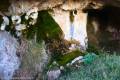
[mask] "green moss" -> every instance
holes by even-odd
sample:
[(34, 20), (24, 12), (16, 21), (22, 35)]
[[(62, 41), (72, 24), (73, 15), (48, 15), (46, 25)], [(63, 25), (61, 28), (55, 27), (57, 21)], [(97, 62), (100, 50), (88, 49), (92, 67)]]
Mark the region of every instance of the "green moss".
[[(51, 16), (48, 12), (49, 11), (40, 11), (39, 14), (37, 22), (33, 27), (28, 30), (28, 33), (27, 38), (30, 38), (34, 37), (32, 36), (36, 34), (37, 41), (39, 41), (41, 39), (47, 40), (48, 38), (51, 39), (56, 38), (60, 38), (62, 34), (62, 31), (60, 27), (59, 26)], [(33, 35), (32, 34), (33, 32)]]
[(79, 51), (80, 50), (77, 50), (70, 52), (66, 54), (59, 58), (58, 57), (58, 62), (57, 60), (58, 64), (63, 65), (67, 64), (69, 62), (75, 58), (81, 55), (83, 55), (85, 54)]

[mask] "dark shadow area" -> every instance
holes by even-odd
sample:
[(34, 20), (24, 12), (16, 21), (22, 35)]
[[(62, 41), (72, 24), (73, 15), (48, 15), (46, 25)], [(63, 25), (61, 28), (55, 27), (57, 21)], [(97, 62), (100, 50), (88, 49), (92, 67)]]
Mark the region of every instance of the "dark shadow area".
[(10, 4), (9, 0), (1, 0), (0, 3), (0, 11), (8, 11), (8, 6), (9, 8)]
[(93, 44), (94, 45), (98, 48), (101, 48), (107, 51), (114, 52), (120, 52), (120, 15), (119, 17), (120, 13), (120, 8), (116, 7), (109, 6), (105, 6), (103, 9), (99, 10), (88, 10), (88, 23), (87, 27), (88, 31), (87, 29), (88, 32), (89, 44)]

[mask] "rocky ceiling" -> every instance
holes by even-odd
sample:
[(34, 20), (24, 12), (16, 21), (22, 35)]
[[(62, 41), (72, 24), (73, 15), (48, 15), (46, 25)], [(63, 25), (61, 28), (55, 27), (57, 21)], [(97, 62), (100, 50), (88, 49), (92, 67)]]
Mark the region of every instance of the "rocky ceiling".
[[(4, 0), (0, 1), (0, 11), (3, 12), (9, 12), (12, 10), (10, 9), (9, 11), (9, 9), (12, 3), (12, 9), (14, 5), (15, 8), (16, 6), (16, 10), (19, 10), (19, 8), (24, 8), (29, 10), (31, 7), (35, 6), (39, 7), (39, 10), (43, 10), (57, 8), (64, 10), (68, 10), (81, 9), (99, 9), (106, 5), (114, 6), (116, 7), (120, 7), (120, 0)], [(17, 12), (19, 13), (19, 11), (14, 11)]]

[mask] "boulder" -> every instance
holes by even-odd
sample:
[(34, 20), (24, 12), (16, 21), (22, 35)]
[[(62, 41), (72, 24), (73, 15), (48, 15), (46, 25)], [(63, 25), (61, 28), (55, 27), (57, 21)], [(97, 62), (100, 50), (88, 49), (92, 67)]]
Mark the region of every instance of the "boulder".
[(7, 32), (0, 31), (0, 79), (4, 80), (8, 80), (12, 79), (12, 77), (14, 73), (18, 68), (19, 70), (20, 62), (20, 61), (17, 55), (16, 56), (18, 45), (17, 40), (14, 38)]

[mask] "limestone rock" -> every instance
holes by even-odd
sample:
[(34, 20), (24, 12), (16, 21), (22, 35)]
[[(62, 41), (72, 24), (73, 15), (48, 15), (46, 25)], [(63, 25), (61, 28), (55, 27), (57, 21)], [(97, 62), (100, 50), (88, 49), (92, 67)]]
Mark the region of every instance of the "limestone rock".
[[(33, 41), (27, 41), (28, 43), (27, 47), (28, 46), (27, 52), (24, 54), (22, 54), (22, 58), (21, 65), (20, 69), (18, 70), (15, 76), (16, 77), (20, 78), (18, 79), (21, 80), (25, 80), (29, 79), (32, 80), (37, 78), (38, 77), (42, 78), (43, 76), (42, 77), (43, 73), (41, 72), (43, 72), (45, 67), (48, 62), (50, 57), (48, 57), (48, 53), (47, 55), (44, 42), (40, 44), (38, 44)], [(40, 76), (37, 76), (38, 75)], [(23, 78), (25, 79), (22, 79)]]
[(61, 73), (61, 71), (59, 70), (51, 70), (53, 71), (49, 71), (47, 72), (48, 80), (54, 80), (58, 79)]
[[(1, 1), (0, 10), (4, 11), (8, 11), (8, 7), (12, 8), (14, 9), (10, 10), (12, 9), (9, 9), (10, 13), (12, 12), (13, 13), (21, 13), (21, 12), (23, 13), (27, 11), (32, 7), (34, 6), (38, 6), (39, 8), (39, 10), (43, 10), (50, 9), (57, 7), (61, 8), (65, 10), (81, 9), (83, 9), (87, 7), (87, 8), (98, 9), (105, 5), (109, 5), (117, 7), (120, 7), (120, 0), (11, 0), (7, 1), (9, 0), (3, 0), (5, 1)], [(9, 6), (11, 5), (11, 7)], [(12, 6), (11, 4), (12, 3)]]
[(4, 80), (8, 80), (12, 79), (12, 77), (16, 69), (17, 71), (18, 67), (19, 69), (20, 61), (16, 54), (17, 50), (18, 43), (17, 43), (16, 39), (13, 38), (9, 33), (5, 32), (2, 32), (1, 30), (0, 35), (0, 79)]

